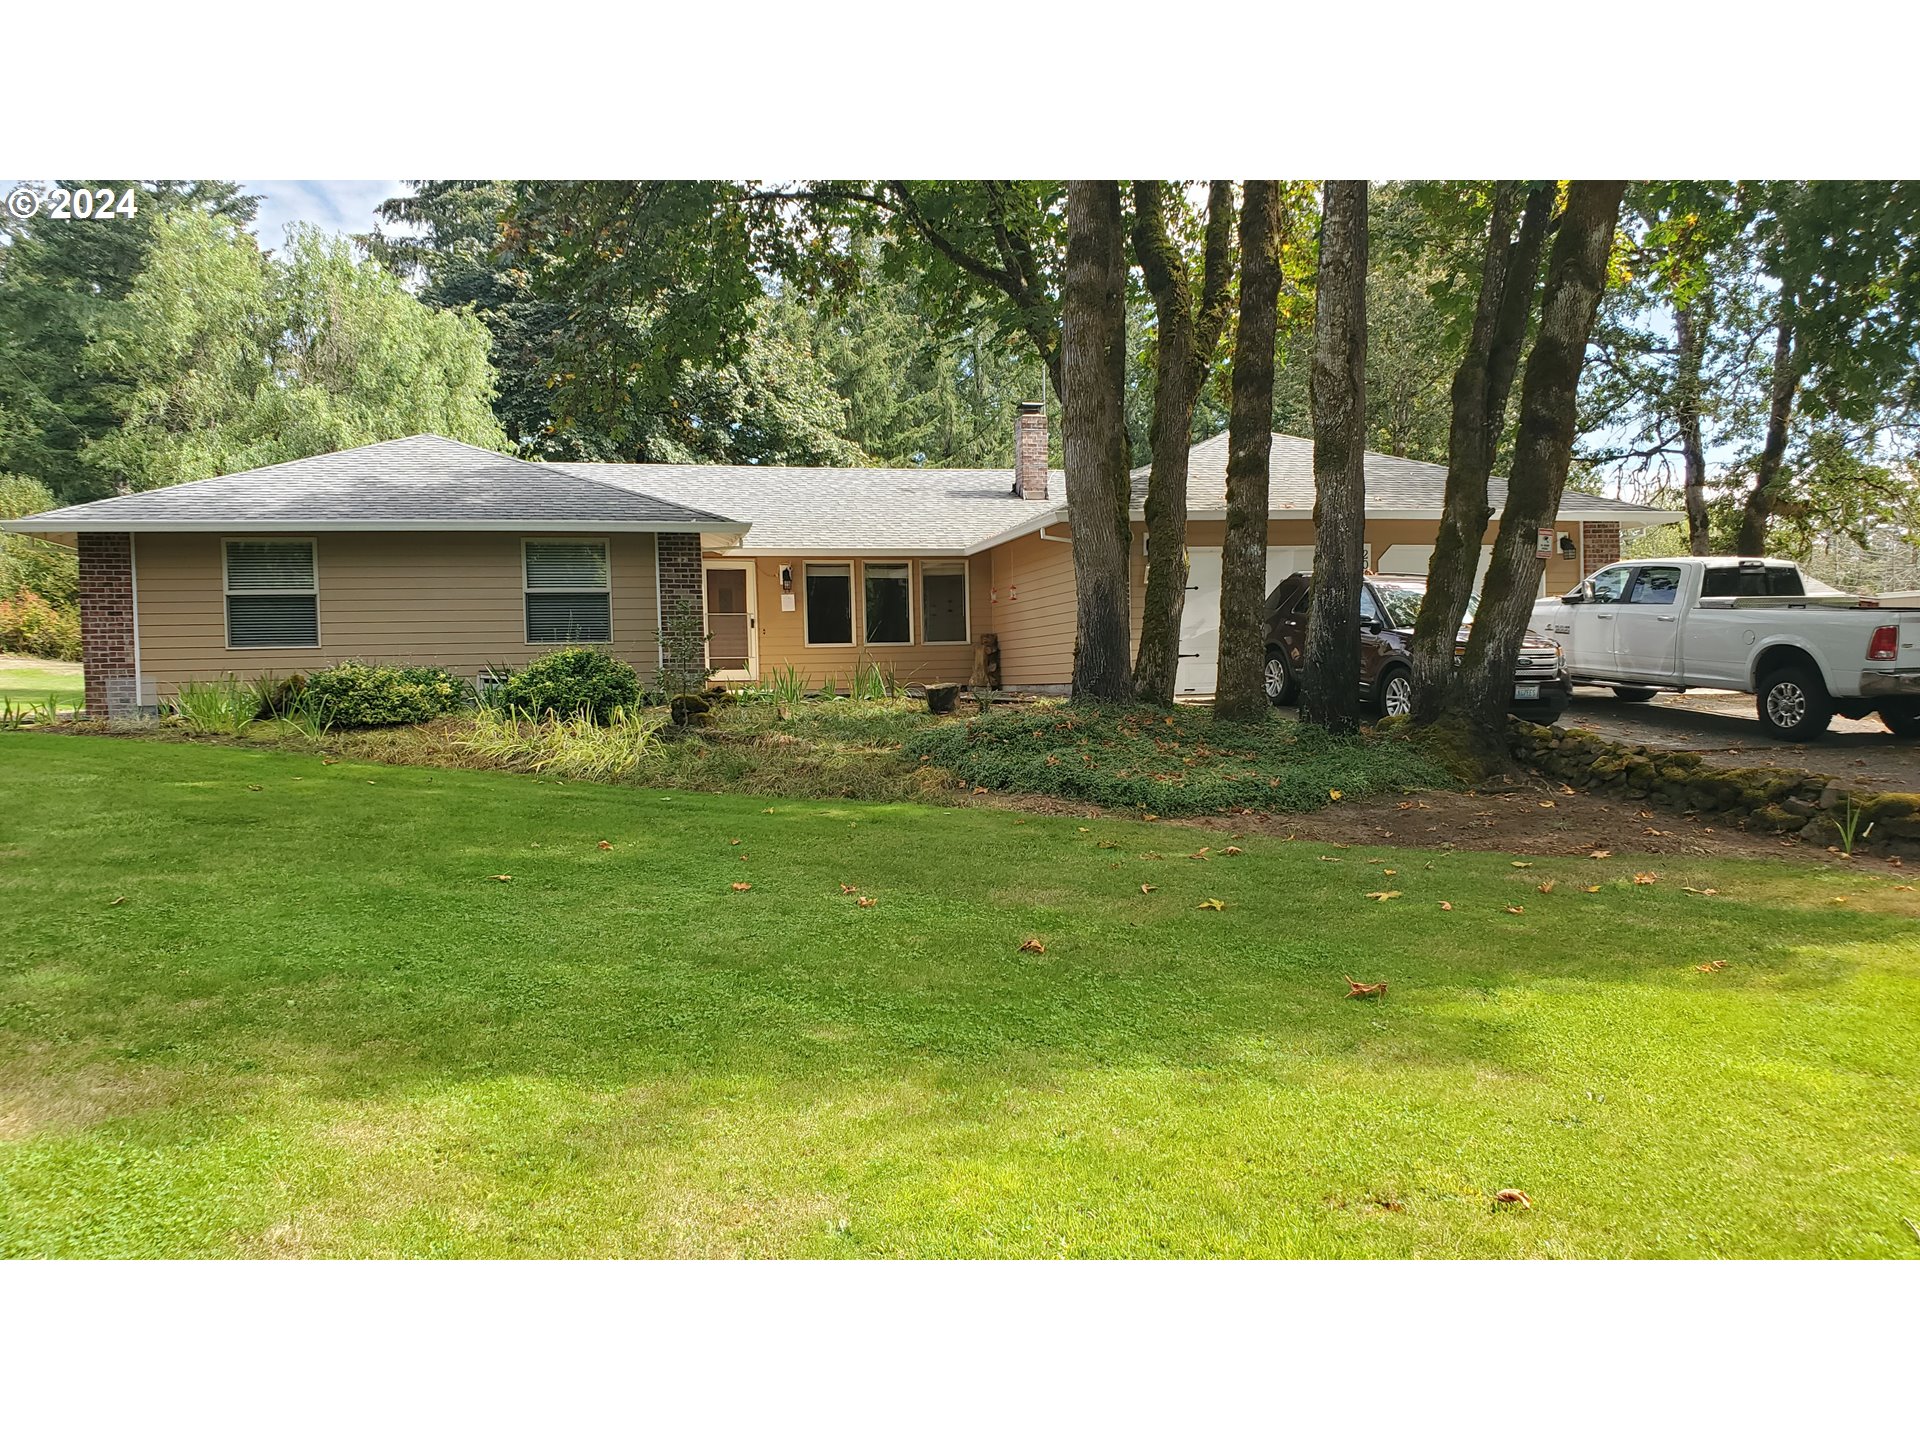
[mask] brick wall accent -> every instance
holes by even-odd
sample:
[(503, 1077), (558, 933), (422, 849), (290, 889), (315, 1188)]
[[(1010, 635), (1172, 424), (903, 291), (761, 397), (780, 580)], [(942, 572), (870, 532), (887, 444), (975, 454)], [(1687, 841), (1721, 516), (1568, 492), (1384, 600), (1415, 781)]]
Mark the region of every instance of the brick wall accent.
[(1021, 402), (1019, 409), (1016, 432), (1015, 475), (1014, 493), (1021, 498), (1043, 500), (1048, 499), (1048, 424), (1045, 405), (1041, 402)]
[(700, 627), (704, 630), (704, 585), (700, 536), (693, 534), (658, 534), (656, 538), (661, 624), (665, 626), (674, 613), (676, 602), (683, 600), (693, 604)]
[(1604, 522), (1582, 521), (1582, 558), (1583, 578), (1605, 567), (1615, 563), (1620, 559), (1620, 526), (1618, 522)]
[(132, 535), (124, 533), (80, 533), (78, 538), (78, 588), (84, 668), (84, 709), (89, 718), (110, 718), (133, 714), (138, 707)]

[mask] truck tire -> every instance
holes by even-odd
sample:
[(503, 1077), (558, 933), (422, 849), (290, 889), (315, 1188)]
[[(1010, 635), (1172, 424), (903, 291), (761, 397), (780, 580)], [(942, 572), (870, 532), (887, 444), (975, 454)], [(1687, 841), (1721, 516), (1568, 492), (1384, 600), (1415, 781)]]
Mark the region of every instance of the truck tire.
[(1264, 689), (1272, 705), (1277, 706), (1292, 704), (1297, 699), (1298, 681), (1284, 651), (1278, 648), (1269, 648), (1266, 653), (1264, 676)]
[(1772, 669), (1761, 678), (1756, 695), (1756, 710), (1763, 728), (1776, 737), (1797, 741), (1815, 738), (1826, 731), (1834, 713), (1834, 705), (1817, 670), (1805, 663), (1795, 662)]
[(1616, 697), (1622, 701), (1634, 703), (1650, 701), (1658, 692), (1655, 688), (1616, 685), (1611, 687)]
[(1881, 708), (1878, 713), (1883, 722), (1894, 735), (1906, 739), (1920, 738), (1920, 705), (1912, 705), (1904, 708), (1890, 706)]

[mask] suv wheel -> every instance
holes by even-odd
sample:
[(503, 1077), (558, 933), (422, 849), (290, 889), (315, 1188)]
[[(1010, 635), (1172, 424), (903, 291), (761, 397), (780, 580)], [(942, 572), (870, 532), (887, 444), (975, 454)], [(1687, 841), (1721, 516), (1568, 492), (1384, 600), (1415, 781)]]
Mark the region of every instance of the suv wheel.
[(1793, 663), (1771, 671), (1762, 679), (1756, 698), (1756, 709), (1763, 727), (1775, 736), (1790, 740), (1802, 740), (1816, 737), (1826, 731), (1834, 713), (1833, 703), (1818, 672), (1805, 663)]
[(1411, 672), (1405, 668), (1396, 666), (1386, 670), (1379, 679), (1377, 689), (1379, 711), (1385, 717), (1405, 716), (1410, 714), (1413, 707), (1413, 684)]
[(1282, 650), (1276, 648), (1267, 650), (1264, 674), (1264, 689), (1271, 703), (1276, 706), (1293, 703), (1296, 697), (1297, 685), (1291, 666)]

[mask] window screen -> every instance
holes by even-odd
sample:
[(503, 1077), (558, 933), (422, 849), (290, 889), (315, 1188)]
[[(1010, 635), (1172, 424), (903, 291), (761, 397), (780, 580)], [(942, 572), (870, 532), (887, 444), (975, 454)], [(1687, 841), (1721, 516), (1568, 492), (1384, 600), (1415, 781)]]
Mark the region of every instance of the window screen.
[(922, 621), (924, 638), (927, 643), (965, 643), (968, 639), (967, 592), (967, 568), (965, 562), (922, 562)]
[(845, 645), (853, 643), (851, 569), (850, 565), (806, 565), (804, 573), (807, 643), (815, 645)]
[(610, 572), (605, 541), (529, 540), (524, 545), (526, 638), (529, 644), (605, 643), (611, 640), (610, 605)]
[(908, 644), (912, 643), (911, 588), (911, 565), (906, 563), (868, 563), (863, 566), (864, 605), (866, 642), (870, 644)]
[(318, 645), (317, 602), (317, 577), (314, 542), (307, 540), (225, 541), (227, 639), (228, 648), (264, 648), (313, 647)]

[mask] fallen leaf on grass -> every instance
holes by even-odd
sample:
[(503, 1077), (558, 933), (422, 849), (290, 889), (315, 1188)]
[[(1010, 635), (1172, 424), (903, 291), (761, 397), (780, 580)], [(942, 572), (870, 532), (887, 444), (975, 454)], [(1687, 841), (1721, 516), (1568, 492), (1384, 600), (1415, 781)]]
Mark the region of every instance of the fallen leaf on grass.
[(1225, 902), (1217, 898), (1211, 898), (1201, 901), (1196, 908), (1222, 911), (1226, 908)]
[(1450, 902), (1443, 901), (1439, 903), (1439, 910), (1450, 912), (1454, 909)]
[(487, 877), (494, 881), (504, 883), (509, 882), (514, 878), (509, 874), (498, 874)]
[(1525, 913), (1524, 907), (1510, 905), (1505, 907), (1505, 912), (1510, 914), (1521, 915)]
[(1633, 881), (1634, 885), (1651, 885), (1657, 882), (1659, 878), (1657, 873), (1648, 872), (1634, 874)]
[(1694, 967), (1702, 973), (1714, 973), (1727, 967), (1729, 962), (1724, 959), (1718, 959)]
[(1158, 887), (1150, 883), (1143, 883), (1139, 886), (1141, 893), (1146, 894), (1154, 892)]
[(1328, 793), (1330, 800), (1337, 801), (1342, 798), (1342, 792), (1337, 789), (1330, 789)]
[(858, 898), (857, 905), (860, 908), (874, 908), (877, 904), (877, 900), (872, 897), (863, 896)]
[(760, 812), (764, 814), (771, 814), (775, 813), (774, 807), (766, 807)]
[(1222, 854), (1229, 856), (1237, 856), (1244, 853), (1241, 847), (1234, 845), (1229, 845), (1223, 849)]
[(1830, 903), (1837, 904), (1843, 904), (1848, 903), (1850, 897), (1846, 896), (1836, 896), (1831, 899)]
[(1362, 998), (1373, 999), (1382, 997), (1388, 992), (1388, 982), (1368, 983), (1355, 981), (1351, 976), (1342, 976), (1350, 986), (1347, 998)]
[(1555, 802), (1550, 800), (1538, 802), (1540, 808), (1556, 808)]
[(1515, 860), (1509, 863), (1512, 868), (1532, 868), (1532, 862)]
[(1337, 857), (1323, 855), (1316, 857), (1319, 861), (1327, 863), (1339, 863), (1345, 857)]
[(1584, 886), (1584, 893), (1593, 894), (1600, 893), (1602, 887), (1597, 884)]
[(730, 889), (736, 892), (742, 892), (750, 890), (752, 887), (750, 882), (732, 882)]
[(1389, 877), (1397, 875), (1397, 870), (1392, 868), (1386, 868), (1382, 870), (1383, 876), (1387, 876)]
[(1202, 847), (1201, 849), (1190, 854), (1187, 858), (1198, 860), (1204, 860), (1209, 858), (1209, 852), (1212, 847)]
[(604, 851), (611, 850), (613, 847), (610, 841), (603, 839), (598, 842), (597, 848)]
[(1530, 1198), (1522, 1190), (1507, 1188), (1497, 1192), (1494, 1197), (1495, 1203), (1503, 1205), (1517, 1205), (1522, 1208), (1531, 1209)]
[(1402, 892), (1395, 890), (1374, 892), (1367, 892), (1366, 898), (1379, 902), (1384, 902), (1401, 896)]
[(262, 790), (262, 786), (257, 784), (249, 784), (246, 788), (251, 792), (258, 792)]
[(1140, 817), (1141, 821), (1148, 822), (1156, 821), (1159, 817), (1156, 813), (1143, 813)]
[(321, 762), (323, 766), (330, 766), (339, 763), (335, 760), (322, 757)]
[(128, 897), (124, 895), (116, 896), (109, 904), (110, 908), (113, 906), (118, 906), (126, 903)]
[(727, 841), (729, 846), (737, 846), (741, 844), (742, 840), (738, 838), (731, 838)]
[(1611, 850), (1605, 849), (1594, 849), (1589, 852), (1588, 858), (1598, 860), (1603, 860), (1609, 858), (1612, 854)]
[(859, 887), (842, 882), (839, 886), (840, 892), (844, 895), (853, 895), (857, 893)]
[(1714, 896), (1719, 893), (1716, 888), (1697, 888), (1689, 886), (1682, 887), (1684, 893), (1695, 894), (1705, 896)]
[(1045, 954), (1046, 946), (1036, 938), (1029, 938), (1021, 943), (1018, 948), (1021, 953)]
[(1538, 892), (1544, 894), (1549, 894), (1553, 892), (1556, 882), (1551, 880), (1539, 883), (1536, 888)]

